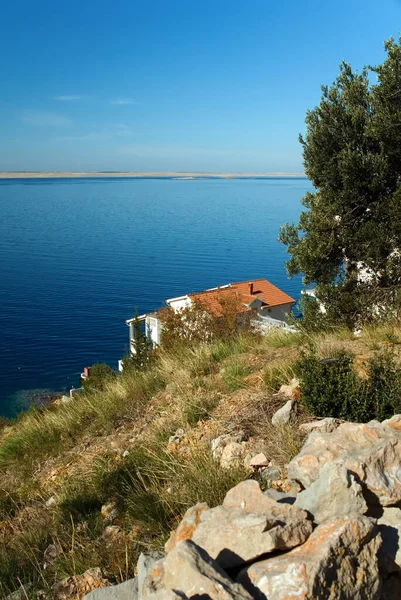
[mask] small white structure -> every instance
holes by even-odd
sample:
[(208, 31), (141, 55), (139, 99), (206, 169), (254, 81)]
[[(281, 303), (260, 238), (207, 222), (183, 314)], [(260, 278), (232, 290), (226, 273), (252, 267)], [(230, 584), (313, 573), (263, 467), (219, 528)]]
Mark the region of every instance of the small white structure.
[[(220, 300), (226, 295), (234, 293), (240, 302), (241, 308), (240, 313), (252, 312), (252, 324), (259, 327), (262, 332), (266, 332), (272, 328), (288, 328), (287, 319), (295, 300), (265, 279), (256, 280), (237, 282), (195, 293), (194, 293), (168, 299), (164, 302), (175, 311), (179, 311), (192, 304), (195, 300), (199, 300), (209, 312), (218, 318), (222, 310)], [(157, 312), (140, 315), (137, 320), (144, 322), (146, 336), (151, 342), (153, 347), (157, 347), (160, 343), (162, 324)], [(135, 339), (134, 324), (136, 317), (126, 320), (129, 330), (130, 351), (135, 355)]]

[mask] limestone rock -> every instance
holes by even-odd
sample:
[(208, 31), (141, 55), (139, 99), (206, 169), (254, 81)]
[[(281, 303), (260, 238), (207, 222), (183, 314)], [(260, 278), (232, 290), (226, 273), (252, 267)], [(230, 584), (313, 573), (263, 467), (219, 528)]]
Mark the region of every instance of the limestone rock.
[(164, 585), (169, 590), (174, 590), (182, 598), (204, 598), (210, 600), (251, 600), (251, 597), (240, 584), (233, 582), (207, 553), (191, 541), (185, 540), (178, 543), (167, 556), (164, 562)]
[(388, 573), (401, 570), (401, 509), (396, 507), (383, 508), (383, 514), (378, 520), (379, 529), (382, 537), (383, 543), (379, 553), (379, 561), (382, 570)]
[(291, 399), (295, 399), (297, 395), (297, 393), (299, 386), (299, 380), (295, 378), (294, 377), (289, 385), (282, 385), (279, 390), (279, 394), (280, 393), (286, 396)]
[(262, 492), (258, 483), (253, 480), (247, 480), (239, 484), (233, 488), (227, 493), (223, 502), (223, 506), (227, 508), (240, 508), (248, 513), (274, 515), (272, 516), (284, 519), (292, 515), (296, 514), (299, 519), (306, 518), (306, 513), (298, 508), (292, 509), (288, 507), (286, 508), (280, 505), (266, 493)]
[(361, 486), (357, 483), (353, 474), (348, 471), (344, 466), (338, 463), (327, 463), (320, 471), (317, 479), (305, 490), (298, 494), (294, 505), (299, 507), (307, 511), (313, 515), (315, 523), (321, 523), (329, 519), (353, 513), (363, 514), (367, 512), (367, 505), (363, 497)]
[(245, 435), (243, 431), (240, 431), (236, 433), (231, 433), (223, 434), (216, 438), (212, 440), (211, 445), (212, 453), (215, 459), (220, 459), (225, 446), (231, 443), (241, 443), (243, 440)]
[(304, 423), (299, 426), (299, 429), (304, 433), (309, 433), (313, 431), (318, 431), (326, 433), (330, 433), (336, 430), (339, 425), (340, 425), (341, 421), (332, 417), (328, 417), (323, 419), (316, 421)]
[(198, 545), (205, 549), (210, 556), (214, 559), (224, 568), (229, 568), (238, 566), (272, 551), (289, 549), (304, 542), (312, 532), (312, 524), (308, 519), (305, 511), (286, 504), (280, 504), (264, 495), (256, 481), (247, 481), (238, 485), (227, 493), (223, 505), (202, 513), (199, 524), (193, 533), (192, 539)]
[(260, 476), (262, 480), (266, 483), (269, 483), (276, 480), (281, 478), (283, 474), (282, 470), (279, 466), (275, 465), (272, 465), (267, 467), (260, 471)]
[(253, 594), (255, 598), (262, 600), (288, 600), (292, 598), (299, 600), (314, 600), (318, 598), (330, 600), (346, 599), (361, 600), (373, 600), (379, 598), (380, 588), (377, 553), (381, 540), (376, 527), (369, 518), (361, 515), (351, 515), (329, 521), (319, 526), (304, 544), (288, 553), (256, 563), (241, 572), (238, 578)]
[(199, 523), (202, 512), (209, 510), (209, 506), (205, 503), (199, 503), (188, 509), (178, 527), (172, 532), (168, 541), (166, 542), (165, 547), (166, 552), (168, 552), (180, 541), (188, 539), (192, 539), (193, 532)]
[(134, 578), (115, 586), (99, 588), (84, 596), (84, 600), (138, 600), (138, 582), (136, 578)]
[(104, 578), (100, 568), (87, 569), (82, 575), (68, 577), (57, 583), (53, 586), (53, 594), (55, 599), (60, 600), (74, 600), (88, 593), (94, 589), (104, 587), (108, 585), (108, 581)]
[(250, 459), (249, 464), (250, 466), (255, 468), (266, 467), (269, 463), (268, 459), (266, 457), (263, 453), (260, 453)]
[(137, 564), (137, 583), (139, 599), (147, 597), (146, 592), (150, 593), (148, 575), (156, 580), (159, 576), (162, 561), (164, 557), (163, 553), (155, 551), (156, 552), (142, 553), (140, 555)]
[(332, 433), (313, 432), (307, 437), (306, 441), (299, 454), (288, 464), (288, 479), (301, 484), (305, 488), (309, 487), (318, 477), (321, 469), (327, 462), (335, 462), (343, 464), (345, 468), (354, 474), (363, 487), (365, 498), (369, 504), (380, 504), (384, 506), (394, 505), (401, 501), (401, 432), (398, 428), (397, 422), (394, 417), (389, 425), (388, 421), (378, 425), (374, 424), (343, 423)]
[(275, 426), (281, 426), (289, 423), (294, 415), (295, 411), (296, 402), (293, 400), (288, 400), (288, 402), (277, 411), (274, 414), (272, 418), (272, 424)]
[(290, 493), (287, 493), (279, 491), (273, 488), (268, 488), (264, 493), (267, 497), (279, 503), (289, 504), (293, 505), (296, 499), (296, 496)]
[(242, 444), (235, 442), (229, 442), (224, 448), (221, 455), (220, 462), (221, 467), (227, 469), (234, 467), (240, 466), (243, 453), (243, 448)]
[(164, 598), (163, 594), (166, 590), (163, 582), (164, 574), (164, 558), (157, 559), (157, 557), (152, 553), (141, 553), (137, 564), (138, 582), (138, 590), (139, 600), (147, 600), (149, 599), (156, 600), (160, 597), (161, 600)]

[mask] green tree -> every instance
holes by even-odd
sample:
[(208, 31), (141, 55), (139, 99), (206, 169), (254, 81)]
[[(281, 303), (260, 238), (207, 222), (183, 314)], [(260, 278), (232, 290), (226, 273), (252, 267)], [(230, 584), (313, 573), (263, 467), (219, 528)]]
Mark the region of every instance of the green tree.
[[(330, 320), (342, 321), (352, 325), (357, 321), (370, 318), (377, 314), (376, 306), (388, 306), (394, 299), (401, 282), (401, 68), (401, 37), (398, 43), (391, 39), (385, 43), (386, 57), (384, 63), (376, 67), (365, 67), (360, 73), (354, 72), (346, 62), (341, 64), (340, 73), (331, 87), (322, 87), (322, 97), (318, 106), (306, 113), (306, 137), (299, 136), (303, 151), (305, 172), (315, 188), (315, 192), (308, 192), (301, 201), (304, 208), (297, 224), (284, 224), (280, 231), (279, 240), (286, 245), (290, 258), (286, 265), (288, 274), (292, 276), (302, 272), (304, 284), (316, 284), (316, 297), (323, 302), (327, 310), (326, 317)], [(371, 84), (369, 77), (372, 73), (377, 75), (377, 83)], [(371, 276), (361, 281), (362, 268)]]
[(113, 369), (108, 365), (104, 363), (94, 363), (91, 368), (90, 375), (87, 380), (82, 380), (82, 386), (86, 391), (90, 391), (94, 390), (99, 391), (103, 391), (107, 385), (109, 383), (115, 380), (117, 375)]

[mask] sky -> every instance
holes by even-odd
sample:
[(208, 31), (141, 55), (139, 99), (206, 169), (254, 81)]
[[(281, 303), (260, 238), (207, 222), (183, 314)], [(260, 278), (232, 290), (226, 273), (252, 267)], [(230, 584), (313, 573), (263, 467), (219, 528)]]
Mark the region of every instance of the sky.
[(301, 172), (303, 168), (298, 134), (304, 131), (305, 112), (319, 103), (322, 84), (330, 84), (337, 76), (339, 63), (345, 59), (355, 69), (384, 60), (383, 41), (391, 36), (397, 38), (401, 27), (401, 0), (216, 0), (50, 0), (15, 0), (3, 4), (0, 25), (1, 86), (0, 103), (0, 171), (200, 171), (223, 172)]

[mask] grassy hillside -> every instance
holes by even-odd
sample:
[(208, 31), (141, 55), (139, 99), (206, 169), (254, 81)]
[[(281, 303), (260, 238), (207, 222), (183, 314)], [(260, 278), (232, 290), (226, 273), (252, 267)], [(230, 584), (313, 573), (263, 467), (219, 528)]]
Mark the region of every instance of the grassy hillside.
[(282, 467), (297, 453), (302, 440), (298, 428), (299, 422), (312, 418), (300, 401), (297, 421), (285, 427), (273, 428), (270, 417), (286, 400), (275, 392), (294, 377), (294, 363), (303, 351), (314, 350), (319, 358), (329, 357), (342, 349), (353, 353), (355, 367), (364, 377), (364, 364), (372, 354), (391, 348), (397, 362), (400, 356), (401, 332), (392, 326), (365, 330), (359, 338), (344, 330), (312, 335), (304, 333), (285, 334), (276, 333), (264, 338), (249, 334), (193, 348), (179, 348), (159, 354), (148, 370), (123, 374), (101, 391), (86, 392), (67, 404), (26, 412), (14, 421), (4, 423), (0, 432), (0, 593), (2, 597), (23, 585), (29, 598), (55, 598), (54, 584), (66, 577), (80, 574), (92, 567), (100, 567), (105, 578), (114, 584), (132, 576), (137, 556), (142, 550), (160, 548), (186, 509), (201, 500), (212, 506), (220, 503), (228, 489), (250, 475), (240, 464), (224, 470), (211, 453), (210, 441), (224, 433), (243, 430), (249, 452), (264, 452), (273, 463)]

